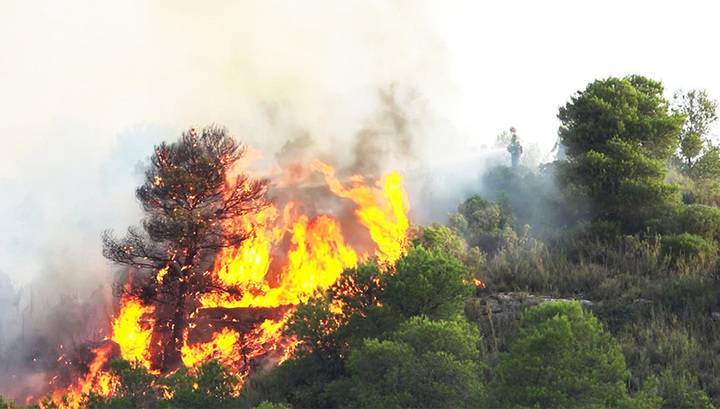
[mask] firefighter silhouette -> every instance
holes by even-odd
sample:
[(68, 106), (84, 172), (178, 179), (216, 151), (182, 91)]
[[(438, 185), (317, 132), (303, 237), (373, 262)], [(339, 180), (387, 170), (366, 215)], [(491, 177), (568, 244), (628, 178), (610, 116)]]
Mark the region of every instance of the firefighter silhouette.
[(520, 158), (523, 152), (522, 144), (521, 146), (519, 139), (516, 133), (516, 128), (511, 126), (510, 130), (511, 134), (511, 140), (507, 148), (507, 149), (511, 156), (512, 167), (517, 167), (519, 164)]

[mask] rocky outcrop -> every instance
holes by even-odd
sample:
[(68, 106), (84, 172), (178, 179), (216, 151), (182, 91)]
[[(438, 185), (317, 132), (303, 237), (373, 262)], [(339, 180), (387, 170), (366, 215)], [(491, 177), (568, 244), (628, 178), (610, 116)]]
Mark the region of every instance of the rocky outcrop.
[[(526, 309), (547, 301), (562, 300), (548, 296), (540, 295), (535, 295), (523, 292), (508, 292), (504, 293), (496, 293), (476, 296), (466, 301), (465, 310), (468, 317), (477, 318), (492, 316), (497, 318), (514, 317), (518, 315)], [(587, 300), (577, 300), (586, 308), (591, 308), (594, 302)]]

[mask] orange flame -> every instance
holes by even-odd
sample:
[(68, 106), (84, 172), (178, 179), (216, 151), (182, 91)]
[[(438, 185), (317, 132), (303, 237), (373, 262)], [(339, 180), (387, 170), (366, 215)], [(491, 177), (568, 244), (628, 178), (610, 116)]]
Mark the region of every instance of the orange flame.
[[(117, 380), (114, 376), (107, 372), (101, 371), (102, 367), (106, 364), (110, 357), (112, 347), (111, 343), (106, 345), (93, 349), (94, 357), (88, 367), (88, 373), (76, 383), (70, 386), (66, 389), (60, 389), (53, 392), (51, 398), (52, 402), (60, 409), (70, 409), (80, 407), (84, 395), (94, 392), (103, 396), (109, 396), (114, 389)], [(39, 406), (43, 407), (42, 402)]]
[(151, 363), (149, 352), (149, 347), (152, 335), (154, 321), (150, 318), (143, 322), (143, 317), (151, 317), (155, 309), (152, 305), (144, 306), (139, 300), (128, 297), (123, 297), (121, 310), (118, 316), (113, 323), (113, 331), (112, 340), (119, 345), (122, 358), (132, 362), (139, 362), (145, 369), (150, 369)]
[(316, 162), (315, 167), (325, 175), (326, 182), (333, 193), (340, 197), (350, 199), (358, 206), (355, 212), (361, 224), (367, 228), (372, 239), (378, 247), (378, 260), (384, 264), (391, 264), (401, 257), (408, 245), (407, 233), (409, 226), (408, 214), (409, 207), (406, 195), (403, 188), (403, 178), (398, 172), (391, 172), (378, 184), (381, 189), (371, 187), (364, 184), (364, 179), (359, 176), (354, 177), (355, 186), (346, 189), (335, 175), (334, 169), (328, 165), (321, 162)]
[(223, 362), (223, 358), (226, 359), (233, 355), (233, 349), (240, 339), (240, 335), (235, 331), (225, 328), (213, 335), (212, 341), (191, 346), (187, 344), (187, 333), (184, 344), (181, 351), (181, 357), (183, 362), (186, 367), (191, 368), (195, 367), (200, 364), (214, 358), (220, 359), (222, 363), (233, 363), (231, 362)]
[[(355, 221), (339, 220), (330, 215), (322, 214), (312, 217), (299, 212), (301, 204), (289, 202), (280, 211), (274, 205), (227, 224), (224, 229), (247, 234), (248, 238), (235, 248), (222, 249), (210, 273), (217, 287), (235, 290), (211, 292), (197, 295), (199, 307), (189, 318), (197, 317), (203, 308), (236, 308), (271, 309), (282, 312), (282, 318), (275, 313), (261, 322), (235, 328), (230, 319), (227, 325), (214, 332), (209, 341), (191, 343), (189, 334), (197, 325), (191, 322), (183, 335), (181, 358), (184, 366), (194, 368), (214, 358), (227, 367), (242, 381), (246, 379), (255, 360), (262, 359), (277, 363), (288, 358), (299, 342), (283, 334), (283, 329), (294, 307), (335, 283), (343, 271), (372, 256), (384, 265), (391, 265), (406, 252), (408, 245), (408, 204), (401, 175), (396, 172), (390, 173), (373, 185), (367, 185), (362, 177), (354, 176), (347, 187), (336, 177), (334, 168), (317, 161), (310, 170), (322, 173), (328, 190), (341, 200), (349, 200), (354, 206)], [(120, 310), (113, 322), (111, 340), (118, 344), (123, 359), (138, 362), (146, 369), (150, 369), (152, 361), (151, 341), (155, 327), (155, 308), (131, 297), (122, 297)], [(110, 357), (111, 343), (94, 351), (96, 355), (86, 375), (73, 386), (61, 392), (68, 395), (69, 408), (78, 407), (82, 395), (92, 391), (106, 396), (112, 393), (117, 381), (108, 373), (101, 370)], [(350, 223), (367, 231), (370, 242), (363, 244), (363, 251), (371, 250), (371, 254), (361, 253), (346, 242), (341, 226)], [(166, 277), (168, 269), (164, 268), (155, 273), (155, 279), (161, 283)]]

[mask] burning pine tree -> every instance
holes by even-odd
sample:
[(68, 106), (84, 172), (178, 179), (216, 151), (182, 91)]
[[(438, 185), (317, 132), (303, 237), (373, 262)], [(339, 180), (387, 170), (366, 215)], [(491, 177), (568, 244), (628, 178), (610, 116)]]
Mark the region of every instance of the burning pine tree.
[(373, 257), (382, 265), (391, 266), (408, 248), (408, 204), (400, 174), (393, 171), (370, 186), (362, 175), (350, 175), (346, 183), (339, 179), (334, 168), (323, 163), (302, 164), (304, 173), (315, 175), (313, 181), (292, 179), (286, 192), (274, 192), (274, 201), (267, 200), (268, 181), (253, 179), (238, 170), (236, 166), (246, 151), (221, 128), (211, 127), (185, 132), (178, 142), (157, 146), (143, 184), (136, 192), (146, 214), (142, 230), (131, 227), (125, 237), (117, 240), (109, 232), (104, 235), (104, 256), (128, 268), (128, 277), (116, 288), (121, 295), (119, 309), (112, 323), (110, 336), (94, 348), (85, 368), (70, 384), (53, 382), (52, 402), (64, 408), (78, 407), (83, 395), (111, 396), (119, 382), (107, 368), (111, 358), (118, 355), (161, 377), (181, 366), (194, 370), (211, 360), (217, 360), (242, 384), (255, 368), (285, 360), (299, 341), (284, 334), (282, 330), (298, 305), (334, 284), (345, 270)]
[[(132, 226), (124, 238), (117, 240), (107, 231), (103, 238), (105, 257), (117, 263), (128, 266), (137, 271), (133, 279), (119, 289), (123, 296), (130, 297), (155, 308), (155, 331), (163, 334), (160, 341), (164, 348), (155, 364), (163, 372), (175, 368), (180, 362), (183, 335), (188, 324), (188, 316), (194, 307), (190, 303), (197, 295), (213, 290), (231, 291), (215, 286), (207, 273), (209, 265), (220, 249), (237, 247), (251, 235), (247, 231), (225, 229), (226, 224), (243, 216), (260, 211), (269, 204), (264, 197), (267, 187), (266, 181), (250, 179), (246, 174), (236, 175), (229, 184), (231, 170), (246, 151), (221, 127), (207, 127), (199, 131), (192, 129), (184, 133), (179, 141), (171, 144), (163, 143), (156, 148), (145, 176), (145, 183), (135, 192), (146, 214), (142, 231)], [(138, 304), (137, 312), (143, 311)]]

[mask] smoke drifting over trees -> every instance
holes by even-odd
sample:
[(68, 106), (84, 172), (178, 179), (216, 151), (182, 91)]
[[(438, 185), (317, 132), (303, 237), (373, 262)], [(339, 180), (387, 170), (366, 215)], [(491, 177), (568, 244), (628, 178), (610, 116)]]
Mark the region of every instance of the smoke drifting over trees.
[[(238, 140), (249, 145), (248, 168), (252, 175), (273, 175), (274, 198), (282, 198), (287, 179), (307, 177), (304, 165), (316, 158), (335, 165), (340, 176), (379, 175), (393, 167), (406, 174), (414, 223), (445, 222), (461, 201), (478, 192), (491, 201), (486, 210), (511, 213), (516, 226), (531, 224), (531, 233), (504, 229), (513, 223), (496, 224), (488, 236), (505, 246), (486, 266), (494, 289), (535, 289), (610, 298), (624, 282), (626, 264), (612, 251), (569, 250), (578, 267), (561, 257), (543, 260), (544, 248), (528, 237), (552, 235), (595, 212), (611, 220), (628, 203), (615, 196), (611, 211), (590, 204), (584, 191), (566, 192), (556, 177), (565, 168), (557, 164), (514, 172), (502, 166), (509, 160), (505, 147), (494, 145), (496, 132), (516, 124), (525, 143), (554, 141), (556, 107), (586, 81), (610, 71), (642, 68), (651, 73), (668, 59), (657, 48), (638, 56), (658, 55), (640, 65), (634, 56), (624, 68), (616, 65), (618, 48), (628, 47), (633, 57), (638, 48), (619, 30), (586, 40), (565, 73), (555, 67), (566, 49), (538, 55), (542, 42), (553, 43), (567, 31), (583, 29), (586, 13), (546, 20), (537, 18), (535, 6), (518, 17), (512, 8), (507, 15), (538, 35), (503, 43), (492, 39), (508, 21), (485, 13), (463, 13), (465, 24), (490, 28), (483, 36), (469, 35), (458, 26), (453, 38), (470, 39), (467, 53), (478, 57), (475, 64), (452, 65), (453, 55), (440, 32), (455, 23), (437, 2), (354, 3), (323, 1), (289, 7), (278, 2), (218, 2), (211, 7), (187, 2), (118, 2), (100, 7), (87, 0), (72, 5), (32, 0), (1, 8), (0, 45), (11, 56), (3, 66), (2, 85), (8, 101), (0, 131), (6, 138), (0, 151), (0, 334), (0, 390), (21, 397), (45, 388), (45, 374), (69, 359), (83, 365), (87, 349), (73, 356), (69, 351), (100, 341), (108, 332), (103, 326), (113, 314), (111, 282), (126, 269), (114, 267), (102, 258), (101, 232), (108, 227), (120, 232), (143, 216), (132, 191), (142, 180), (153, 147), (163, 140), (171, 141), (186, 127), (217, 123), (225, 125)], [(663, 271), (666, 255), (712, 259), (718, 213), (712, 206), (720, 204), (718, 149), (711, 144), (713, 115), (704, 115), (699, 128), (685, 125), (681, 150), (674, 157), (688, 166), (666, 171), (653, 162), (648, 185), (662, 190), (671, 184), (682, 184), (682, 203), (674, 220), (655, 231), (674, 236), (662, 242), (623, 242), (618, 253), (647, 251), (654, 267), (632, 265), (641, 271)], [(701, 272), (663, 287), (648, 280), (649, 295), (638, 290), (635, 299), (670, 297), (681, 289), (710, 287)], [(694, 29), (710, 38), (714, 13), (682, 13), (673, 7), (670, 25), (680, 14), (688, 21), (705, 21)], [(682, 41), (714, 78), (717, 70), (697, 48), (702, 43), (664, 32), (664, 40)], [(568, 80), (557, 86), (543, 77), (541, 61), (553, 61), (549, 69)], [(546, 162), (548, 146), (527, 150), (526, 163)], [(638, 20), (629, 13), (604, 15), (637, 27), (657, 19)], [(460, 104), (454, 94), (465, 85), (456, 81), (459, 73), (466, 79), (490, 78), (472, 83)], [(658, 228), (657, 219), (643, 216), (643, 224), (624, 229), (632, 234), (647, 227)], [(544, 132), (523, 124), (529, 115), (543, 116)], [(600, 267), (586, 260), (603, 259), (612, 279), (600, 281)], [(696, 97), (707, 109), (711, 104), (704, 93), (685, 94), (685, 103)], [(524, 277), (506, 260), (522, 260), (528, 268)], [(488, 82), (502, 83), (500, 93), (488, 94)], [(464, 122), (446, 119), (458, 111), (465, 111)], [(603, 143), (600, 150), (622, 150), (625, 146)], [(688, 334), (666, 322), (678, 339)], [(655, 339), (643, 327), (636, 338)], [(699, 72), (688, 85), (703, 86)], [(620, 153), (637, 158), (634, 148)], [(493, 107), (503, 106), (499, 121)], [(632, 286), (651, 276), (648, 272), (636, 280)], [(681, 226), (692, 226), (693, 231), (681, 233)], [(662, 91), (655, 90), (653, 98), (662, 99)], [(615, 228), (597, 223), (592, 228)], [(688, 297), (699, 304), (704, 297)], [(604, 198), (600, 188), (594, 198)], [(633, 213), (623, 223), (637, 219)]]

